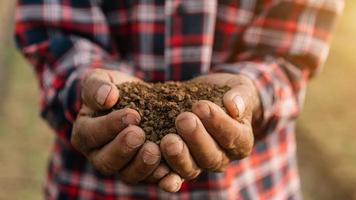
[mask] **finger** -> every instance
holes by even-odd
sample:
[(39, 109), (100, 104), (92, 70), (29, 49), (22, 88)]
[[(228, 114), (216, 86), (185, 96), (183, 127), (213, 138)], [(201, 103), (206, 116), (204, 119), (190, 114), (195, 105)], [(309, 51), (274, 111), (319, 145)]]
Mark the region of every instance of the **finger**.
[(244, 117), (251, 118), (253, 112), (255, 108), (257, 103), (256, 96), (255, 92), (249, 86), (245, 85), (237, 85), (230, 90), (224, 95), (223, 100), (224, 106), (227, 110), (229, 114), (232, 118), (236, 118), (240, 119)]
[(166, 161), (173, 170), (178, 174), (185, 179), (190, 180), (195, 179), (201, 172), (200, 168), (197, 165), (191, 155), (188, 148), (181, 138), (178, 135), (174, 134), (169, 134), (162, 138), (160, 145), (161, 149), (161, 151)]
[(187, 145), (194, 159), (199, 167), (213, 171), (221, 171), (229, 164), (229, 159), (206, 130), (201, 122), (197, 116), (192, 113), (186, 112), (179, 115), (176, 120), (176, 126), (179, 134), (183, 139)]
[(228, 86), (233, 88), (225, 94), (223, 99), (224, 105), (227, 109), (227, 110), (231, 117), (236, 118), (242, 118), (246, 111), (253, 111), (248, 113), (254, 113), (254, 117), (259, 118), (260, 113), (260, 104), (257, 90), (252, 80), (247, 77), (243, 75), (239, 75), (226, 73), (218, 73), (211, 75), (206, 75), (200, 76), (194, 79), (195, 81), (207, 83), (214, 84), (221, 86)]
[(99, 69), (95, 69), (90, 72), (86, 75), (81, 83), (82, 91), (82, 98), (85, 104), (90, 108), (95, 111), (100, 111), (108, 109), (115, 105), (118, 100), (119, 96), (119, 92), (113, 82), (113, 78), (108, 70)]
[(89, 159), (95, 168), (105, 175), (109, 175), (113, 174), (117, 172), (121, 169), (131, 160), (138, 150), (144, 143), (145, 139), (145, 134), (142, 129), (136, 126), (129, 126), (116, 136), (115, 139), (100, 149), (90, 152), (88, 156)]
[[(103, 116), (93, 118), (90, 116), (83, 114), (79, 114), (79, 116), (74, 124), (71, 140), (73, 146), (82, 151), (85, 152), (91, 149), (100, 147), (110, 141), (125, 128), (129, 125), (138, 125), (141, 119), (139, 114), (136, 110), (126, 108), (126, 109), (117, 110)], [(82, 109), (85, 110), (85, 108)]]
[(159, 164), (161, 158), (161, 154), (158, 145), (152, 142), (146, 142), (139, 151), (131, 163), (122, 170), (120, 174), (121, 174), (121, 178), (124, 182), (132, 184), (137, 183), (145, 179), (156, 169)]
[(170, 193), (178, 192), (180, 189), (184, 180), (177, 174), (173, 172), (172, 172), (165, 176), (159, 183), (159, 187), (163, 190), (167, 192), (172, 192)]
[(169, 168), (165, 163), (160, 163), (159, 165), (151, 174), (145, 181), (149, 183), (156, 183), (168, 174), (169, 174), (171, 170)]
[(250, 122), (246, 121), (246, 120), (240, 123), (233, 119), (223, 111), (220, 107), (213, 103), (208, 101), (199, 101), (192, 105), (192, 110), (200, 119), (206, 129), (209, 133), (222, 148), (228, 153), (230, 158), (237, 159), (241, 159), (249, 155), (252, 149), (253, 143), (253, 135), (251, 126)]

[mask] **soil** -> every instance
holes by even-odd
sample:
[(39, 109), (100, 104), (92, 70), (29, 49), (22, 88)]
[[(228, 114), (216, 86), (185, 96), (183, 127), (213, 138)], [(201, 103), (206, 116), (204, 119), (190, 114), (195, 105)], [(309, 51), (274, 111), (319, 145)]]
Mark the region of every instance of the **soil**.
[(223, 96), (230, 88), (226, 86), (222, 87), (215, 85), (189, 81), (191, 82), (170, 82), (150, 84), (133, 82), (124, 83), (117, 86), (120, 92), (120, 99), (118, 104), (114, 106), (114, 109), (131, 108), (137, 110), (141, 117), (140, 127), (146, 132), (146, 139), (159, 144), (161, 139), (167, 134), (172, 133), (174, 134), (178, 132), (175, 127), (175, 120), (178, 115), (183, 112), (190, 111), (193, 103), (199, 100), (208, 100), (218, 105), (224, 109), (222, 99)]

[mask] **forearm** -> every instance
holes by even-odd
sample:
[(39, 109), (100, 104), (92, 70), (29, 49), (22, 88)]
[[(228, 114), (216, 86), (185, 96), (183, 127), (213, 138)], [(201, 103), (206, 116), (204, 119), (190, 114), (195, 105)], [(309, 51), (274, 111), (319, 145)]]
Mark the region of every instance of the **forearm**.
[(220, 65), (215, 68), (215, 71), (221, 71), (244, 75), (245, 76), (252, 80), (257, 90), (259, 96), (261, 107), (261, 118), (254, 117), (253, 124), (256, 135), (264, 135), (274, 131), (277, 125), (295, 119), (300, 111), (303, 101), (309, 72), (297, 69), (295, 66), (280, 58), (278, 59), (269, 56), (262, 58), (257, 58), (246, 61), (229, 64)]
[[(23, 0), (18, 2), (16, 13), (16, 42), (19, 49), (31, 64), (36, 72), (40, 87), (41, 107), (41, 114), (57, 132), (64, 139), (69, 140), (70, 127), (78, 112), (80, 107), (80, 79), (88, 70), (99, 67), (106, 68), (110, 68), (118, 59), (117, 53), (112, 48), (110, 42), (110, 37), (108, 32), (93, 32), (93, 30), (100, 30), (106, 26), (104, 18), (96, 18), (95, 21), (87, 21), (83, 22), (81, 18), (73, 14), (72, 19), (68, 19), (63, 13), (64, 6), (59, 2), (55, 5), (44, 3)], [(94, 7), (91, 9), (84, 9), (83, 14), (88, 15), (88, 20), (93, 20), (93, 14), (91, 10), (99, 8), (92, 4), (87, 4)], [(117, 64), (116, 68), (126, 71), (125, 64), (121, 65)], [(52, 17), (53, 11), (59, 15), (55, 18)], [(64, 127), (69, 127), (65, 133), (61, 129)], [(77, 8), (65, 8), (70, 9), (75, 12)]]
[(228, 72), (245, 75), (253, 81), (258, 91), (261, 100), (263, 117), (261, 121), (254, 123), (255, 129), (262, 130), (263, 134), (273, 132), (278, 125), (295, 119), (300, 111), (303, 100), (306, 87), (309, 77), (321, 71), (323, 65), (327, 57), (332, 33), (334, 29), (337, 16), (341, 13), (343, 6), (343, 1), (336, 1), (330, 0), (310, 2), (311, 1), (290, 1), (281, 0), (273, 2), (262, 4), (260, 10), (244, 31), (239, 41), (234, 46), (235, 50), (231, 54), (226, 63), (220, 63), (213, 66), (213, 71)]

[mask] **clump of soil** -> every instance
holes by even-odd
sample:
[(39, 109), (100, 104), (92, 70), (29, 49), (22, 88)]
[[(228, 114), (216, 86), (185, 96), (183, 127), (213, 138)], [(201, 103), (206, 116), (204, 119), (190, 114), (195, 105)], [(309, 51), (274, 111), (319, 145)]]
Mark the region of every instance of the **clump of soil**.
[(191, 82), (171, 82), (150, 84), (134, 82), (129, 82), (121, 84), (117, 86), (120, 92), (120, 101), (113, 107), (116, 109), (131, 108), (137, 110), (141, 117), (140, 127), (145, 131), (147, 139), (156, 143), (159, 144), (161, 139), (167, 134), (172, 133), (177, 133), (175, 126), (175, 119), (181, 112), (190, 111), (193, 103), (199, 100), (209, 100), (223, 108), (222, 96), (230, 89), (228, 86), (222, 87), (215, 85), (189, 81)]

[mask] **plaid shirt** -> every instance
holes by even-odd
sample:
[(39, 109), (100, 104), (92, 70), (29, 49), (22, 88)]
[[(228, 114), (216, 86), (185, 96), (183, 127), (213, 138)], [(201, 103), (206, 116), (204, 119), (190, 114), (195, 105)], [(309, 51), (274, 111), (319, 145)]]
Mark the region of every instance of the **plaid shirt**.
[[(39, 81), (41, 98), (41, 113), (57, 134), (48, 170), (48, 179), (45, 189), (45, 199), (221, 199), (300, 199), (300, 190), (296, 159), (295, 130), (295, 121), (302, 104), (308, 78), (319, 71), (328, 54), (330, 36), (334, 26), (336, 16), (341, 13), (344, 3), (340, 0), (166, 0), (116, 0), (19, 0), (17, 5), (16, 20), (16, 39), (18, 47), (34, 67)], [(212, 72), (226, 72), (243, 74), (251, 78), (258, 89), (263, 107), (263, 122), (258, 126), (263, 132), (263, 136), (257, 139), (252, 153), (248, 158), (238, 161), (232, 162), (224, 173), (213, 173), (205, 172), (194, 182), (184, 183), (181, 190), (175, 194), (163, 192), (153, 184), (141, 184), (130, 186), (123, 183), (118, 176), (104, 177), (94, 170), (87, 160), (72, 148), (69, 140), (73, 122), (80, 107), (80, 93), (79, 80), (84, 71), (96, 67), (100, 67), (119, 70), (136, 76), (150, 82), (173, 80), (187, 80), (202, 74)]]

